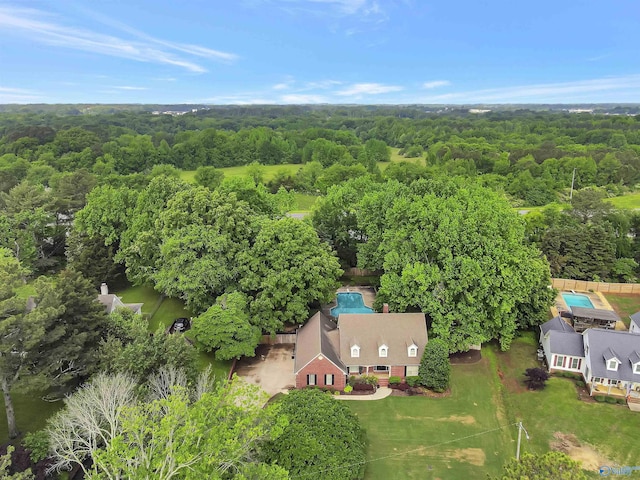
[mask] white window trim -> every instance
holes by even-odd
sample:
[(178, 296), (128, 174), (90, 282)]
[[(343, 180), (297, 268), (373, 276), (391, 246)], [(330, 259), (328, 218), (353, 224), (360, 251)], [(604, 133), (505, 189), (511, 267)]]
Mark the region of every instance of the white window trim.
[(317, 385), (317, 378), (316, 374), (309, 374), (308, 377), (308, 386), (313, 386)]
[(357, 345), (353, 345), (351, 348), (351, 357), (353, 358), (357, 358), (359, 357), (360, 347)]
[(384, 358), (388, 357), (388, 346), (387, 346), (384, 344), (379, 347), (379, 357), (383, 357)]
[(408, 356), (411, 357), (417, 357), (417, 355), (418, 347), (414, 344), (408, 347)]
[[(563, 366), (565, 359), (566, 356), (564, 355), (556, 355), (554, 361), (554, 368), (563, 368)], [(559, 362), (558, 361), (559, 359), (563, 359)]]
[(334, 384), (334, 375), (332, 374), (325, 374), (325, 386), (333, 386)]
[[(581, 365), (580, 358), (576, 357), (571, 357), (569, 365), (569, 368), (576, 370), (579, 369), (580, 365)], [(575, 368), (574, 366), (574, 361), (576, 364)]]
[[(616, 359), (610, 359), (607, 363), (607, 370), (613, 371), (617, 371), (618, 369), (618, 365), (619, 365)], [(615, 367), (611, 369), (612, 361), (615, 365)]]
[(636, 374), (640, 374), (640, 362), (635, 364), (634, 363), (633, 373)]

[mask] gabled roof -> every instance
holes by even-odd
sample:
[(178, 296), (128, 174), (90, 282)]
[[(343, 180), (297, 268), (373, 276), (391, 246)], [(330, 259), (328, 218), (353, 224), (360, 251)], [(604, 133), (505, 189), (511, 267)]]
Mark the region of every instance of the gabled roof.
[(603, 358), (607, 361), (614, 359), (619, 360), (619, 358), (610, 346), (609, 348), (605, 349), (603, 353)]
[(557, 331), (571, 333), (575, 333), (575, 331), (571, 325), (565, 321), (559, 316), (557, 316), (552, 319), (540, 325), (540, 328), (543, 334), (543, 335), (552, 330)]
[[(585, 345), (589, 346), (588, 356), (590, 360), (591, 368), (593, 376), (618, 380), (623, 380), (636, 382), (640, 382), (640, 374), (634, 374), (632, 365), (631, 358), (635, 358), (640, 350), (640, 335), (634, 334), (624, 331), (619, 331), (594, 328), (585, 330), (584, 335)], [(618, 367), (617, 371), (607, 370), (606, 357), (613, 358), (612, 355), (622, 362)]]
[(636, 312), (635, 314), (630, 315), (630, 319), (636, 326), (636, 328), (640, 330), (640, 312)]
[(340, 345), (339, 347), (340, 339), (336, 324), (320, 312), (318, 312), (308, 320), (306, 324), (298, 330), (297, 334), (294, 367), (294, 373), (297, 373), (306, 365), (319, 355), (322, 355), (346, 373), (347, 369), (339, 357)]
[[(419, 365), (424, 348), (428, 341), (425, 316), (421, 313), (391, 313), (347, 314), (340, 314), (338, 325), (340, 337), (340, 356), (345, 365), (358, 366), (393, 365)], [(356, 358), (351, 358), (350, 345), (357, 344), (360, 348), (360, 355)], [(408, 357), (408, 347), (414, 343), (418, 348), (417, 357)], [(388, 347), (387, 357), (379, 357), (378, 347), (384, 344)]]
[(638, 363), (640, 363), (640, 354), (636, 349), (629, 357), (629, 359), (632, 365)]
[(549, 331), (550, 338), (550, 350), (552, 354), (557, 354), (568, 355), (576, 357), (584, 357), (584, 349), (583, 338), (581, 334), (573, 332), (566, 332), (554, 330)]
[(141, 313), (141, 310), (143, 303), (137, 303), (127, 304), (123, 303), (121, 299), (117, 295), (113, 294), (99, 294), (97, 300), (105, 306), (106, 313), (110, 314), (118, 308), (128, 308), (137, 313)]
[(596, 309), (581, 307), (571, 307), (571, 310), (575, 318), (576, 317), (601, 320), (616, 321), (620, 320), (620, 318), (614, 311), (601, 309)]

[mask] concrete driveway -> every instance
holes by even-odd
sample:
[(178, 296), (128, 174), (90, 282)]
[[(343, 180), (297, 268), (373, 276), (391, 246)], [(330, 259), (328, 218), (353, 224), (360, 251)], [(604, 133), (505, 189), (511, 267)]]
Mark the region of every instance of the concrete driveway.
[(276, 345), (261, 345), (257, 348), (255, 357), (251, 358), (244, 358), (237, 362), (235, 373), (239, 376), (242, 377), (247, 381), (259, 385), (271, 396), (295, 386), (294, 361), (292, 358), (294, 350), (294, 344), (280, 344)]

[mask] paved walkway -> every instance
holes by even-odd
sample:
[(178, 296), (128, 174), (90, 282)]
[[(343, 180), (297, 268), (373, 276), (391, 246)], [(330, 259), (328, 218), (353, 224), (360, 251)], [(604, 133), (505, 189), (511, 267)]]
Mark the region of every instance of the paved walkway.
[(339, 400), (346, 400), (365, 401), (378, 400), (390, 396), (392, 392), (392, 389), (385, 387), (380, 387), (374, 394), (370, 395), (345, 395), (335, 396), (333, 397)]

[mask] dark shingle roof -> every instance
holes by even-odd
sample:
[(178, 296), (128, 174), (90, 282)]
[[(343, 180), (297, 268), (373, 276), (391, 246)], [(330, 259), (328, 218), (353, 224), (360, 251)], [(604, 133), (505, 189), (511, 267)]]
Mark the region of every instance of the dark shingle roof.
[(596, 309), (581, 307), (571, 307), (572, 312), (575, 318), (576, 317), (594, 319), (602, 320), (617, 321), (621, 319), (619, 317), (614, 311), (601, 309)]
[[(590, 360), (591, 368), (593, 376), (626, 381), (640, 382), (640, 374), (633, 374), (632, 359), (635, 359), (640, 348), (640, 335), (627, 333), (629, 332), (594, 328), (586, 330), (583, 334), (589, 347), (588, 355)], [(618, 367), (617, 371), (608, 370), (606, 364), (605, 358), (612, 353), (622, 362)]]
[(320, 312), (318, 312), (308, 320), (304, 326), (298, 330), (296, 341), (296, 346), (294, 368), (294, 372), (297, 373), (306, 365), (317, 356), (321, 354), (341, 369), (346, 373), (346, 368), (338, 355), (339, 349), (339, 334), (336, 328), (336, 324)]
[(584, 357), (584, 351), (583, 338), (581, 334), (573, 332), (565, 332), (554, 330), (550, 331), (550, 348), (551, 352), (558, 354), (568, 355), (576, 357)]
[(638, 329), (640, 329), (640, 312), (636, 312), (635, 314), (631, 315), (630, 316), (631, 321), (635, 324)]
[(539, 326), (543, 334), (545, 334), (551, 330), (564, 332), (571, 333), (575, 333), (575, 331), (571, 325), (570, 325), (560, 317), (557, 316)]

